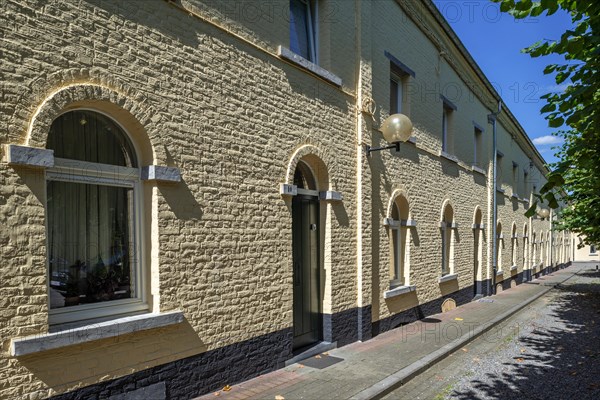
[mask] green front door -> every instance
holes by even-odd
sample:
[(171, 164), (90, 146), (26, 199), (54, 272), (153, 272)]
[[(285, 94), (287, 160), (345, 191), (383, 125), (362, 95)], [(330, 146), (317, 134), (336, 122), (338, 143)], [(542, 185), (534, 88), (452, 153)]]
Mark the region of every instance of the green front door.
[(299, 194), (293, 198), (292, 204), (293, 254), (293, 329), (294, 333), (293, 348), (296, 349), (307, 346), (321, 340), (322, 328), (321, 305), (321, 299), (319, 287), (319, 276), (320, 272), (318, 248), (319, 240), (319, 203), (316, 197)]

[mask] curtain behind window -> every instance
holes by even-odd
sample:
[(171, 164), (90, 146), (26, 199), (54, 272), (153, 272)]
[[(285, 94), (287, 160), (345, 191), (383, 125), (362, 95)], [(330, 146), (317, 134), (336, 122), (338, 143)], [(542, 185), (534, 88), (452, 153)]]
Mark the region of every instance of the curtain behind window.
[(306, 1), (300, 0), (290, 0), (290, 49), (294, 52), (311, 61), (314, 61), (312, 55), (312, 48), (313, 44), (311, 43), (312, 33), (310, 30), (312, 29), (312, 24), (309, 5)]
[(77, 110), (62, 115), (54, 121), (48, 135), (47, 148), (54, 150), (54, 156), (60, 158), (121, 166), (137, 167), (132, 145), (119, 126), (103, 115), (88, 110)]
[[(132, 190), (128, 188), (57, 181), (49, 181), (47, 188), (48, 242), (49, 248), (50, 287), (55, 290), (51, 308), (53, 308), (132, 297), (132, 266), (130, 260), (132, 246), (130, 242), (131, 224)], [(57, 291), (62, 297), (57, 296)]]

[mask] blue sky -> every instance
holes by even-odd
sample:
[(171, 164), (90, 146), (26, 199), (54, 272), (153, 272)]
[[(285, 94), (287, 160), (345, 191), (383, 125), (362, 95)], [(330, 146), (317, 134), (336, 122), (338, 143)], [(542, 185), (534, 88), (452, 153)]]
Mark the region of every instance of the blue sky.
[(458, 0), (433, 0), (490, 81), (501, 95), (505, 103), (517, 118), (547, 162), (555, 161), (553, 146), (557, 145), (559, 138), (550, 135), (555, 129), (548, 127), (547, 122), (539, 111), (546, 101), (539, 97), (547, 92), (563, 91), (564, 87), (557, 86), (552, 75), (543, 75), (543, 69), (548, 64), (565, 62), (562, 58), (557, 56), (537, 58), (532, 58), (520, 50), (540, 40), (557, 40), (564, 31), (571, 27), (570, 16), (565, 13), (558, 13), (549, 17), (544, 15), (526, 20), (516, 20), (509, 15), (499, 11), (499, 5), (488, 1)]

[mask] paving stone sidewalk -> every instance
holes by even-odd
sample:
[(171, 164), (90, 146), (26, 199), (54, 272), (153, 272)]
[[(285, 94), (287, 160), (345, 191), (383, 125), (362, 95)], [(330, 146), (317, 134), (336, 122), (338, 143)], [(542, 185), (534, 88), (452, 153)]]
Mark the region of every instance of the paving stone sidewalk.
[(583, 267), (576, 264), (570, 267), (553, 273), (490, 297), (466, 304), (448, 312), (430, 316), (424, 320), (409, 324), (381, 334), (365, 342), (357, 342), (310, 358), (287, 367), (238, 384), (232, 384), (229, 390), (214, 391), (197, 399), (320, 399), (368, 399), (380, 397), (460, 348), (479, 335), (486, 335), (490, 341), (499, 334), (493, 330), (495, 326), (548, 291), (555, 285), (566, 281)]

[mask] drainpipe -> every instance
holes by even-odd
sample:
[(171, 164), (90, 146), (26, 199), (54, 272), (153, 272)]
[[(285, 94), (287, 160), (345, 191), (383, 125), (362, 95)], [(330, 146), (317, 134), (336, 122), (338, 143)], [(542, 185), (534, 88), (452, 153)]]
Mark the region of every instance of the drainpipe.
[(492, 272), (491, 283), (492, 281), (491, 293), (496, 295), (496, 284), (497, 262), (497, 183), (497, 137), (496, 120), (498, 115), (502, 109), (502, 104), (499, 100), (497, 112), (495, 112), (488, 114), (488, 123), (492, 124), (493, 130), (493, 151), (492, 190)]
[(554, 214), (552, 209), (551, 208), (549, 217), (550, 223), (550, 241), (549, 245), (550, 257), (550, 270), (552, 271), (554, 267), (553, 264), (553, 255), (554, 251), (553, 244), (554, 240), (553, 239), (554, 236), (553, 227)]

